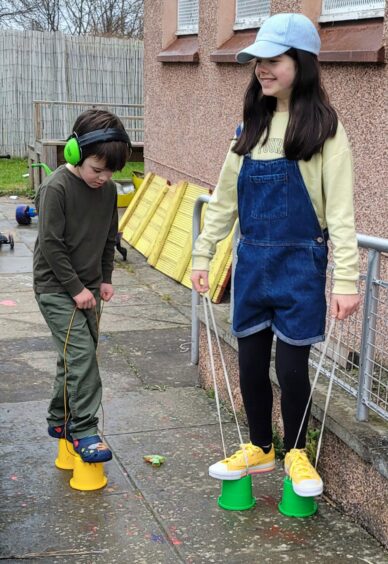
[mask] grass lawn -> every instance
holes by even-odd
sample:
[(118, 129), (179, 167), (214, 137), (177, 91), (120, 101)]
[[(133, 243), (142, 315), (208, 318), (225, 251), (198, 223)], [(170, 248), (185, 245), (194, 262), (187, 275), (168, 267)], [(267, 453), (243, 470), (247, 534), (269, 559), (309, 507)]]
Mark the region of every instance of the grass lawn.
[[(30, 189), (29, 177), (23, 179), (23, 174), (28, 173), (27, 159), (11, 158), (13, 159), (0, 159), (0, 195), (10, 195), (14, 194), (21, 195), (34, 196)], [(113, 176), (114, 179), (130, 179), (132, 170), (144, 171), (144, 162), (129, 162), (121, 172), (116, 172)]]
[(13, 159), (0, 159), (0, 195), (15, 194), (26, 194), (29, 190), (29, 179), (22, 176), (24, 174), (28, 173), (27, 159), (11, 158)]

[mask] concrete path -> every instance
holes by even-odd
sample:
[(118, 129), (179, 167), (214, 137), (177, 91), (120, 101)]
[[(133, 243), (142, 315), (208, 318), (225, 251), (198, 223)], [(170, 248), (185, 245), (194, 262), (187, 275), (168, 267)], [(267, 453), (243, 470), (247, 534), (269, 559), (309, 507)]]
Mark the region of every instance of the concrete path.
[[(323, 499), (319, 500), (319, 512), (308, 520), (283, 517), (276, 508), (281, 496), (283, 475), (280, 462), (273, 474), (253, 478), (253, 490), (258, 502), (252, 510), (237, 512), (221, 510), (216, 503), (221, 484), (207, 476), (208, 465), (223, 456), (215, 404), (197, 385), (197, 368), (190, 365), (190, 292), (150, 267), (139, 253), (131, 249), (125, 264), (118, 255), (114, 279), (116, 294), (113, 301), (105, 306), (102, 317), (99, 358), (104, 388), (103, 413), (100, 418), (106, 439), (114, 453), (114, 460), (104, 466), (109, 480), (106, 489), (93, 492), (79, 492), (69, 487), (71, 472), (58, 470), (54, 465), (57, 443), (46, 435), (45, 415), (52, 385), (56, 357), (49, 333), (35, 303), (32, 288), (32, 253), (37, 227), (37, 217), (29, 227), (18, 227), (14, 219), (16, 203), (2, 197), (0, 201), (0, 232), (14, 232), (16, 243), (13, 253), (5, 245), (0, 251), (0, 439), (1, 443), (0, 558), (7, 563), (20, 559), (28, 562), (164, 564), (183, 563), (281, 563), (285, 562), (334, 563), (347, 562), (377, 564), (388, 562), (388, 556), (374, 539)], [(228, 414), (223, 413), (227, 445), (233, 450), (238, 442), (235, 426)], [(143, 456), (156, 453), (166, 457), (166, 463), (155, 468), (143, 461)]]

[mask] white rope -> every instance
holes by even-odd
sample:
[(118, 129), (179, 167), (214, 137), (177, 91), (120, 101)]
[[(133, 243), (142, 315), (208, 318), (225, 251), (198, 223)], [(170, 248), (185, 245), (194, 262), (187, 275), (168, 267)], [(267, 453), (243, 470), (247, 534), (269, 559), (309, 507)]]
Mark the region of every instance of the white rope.
[(213, 354), (210, 333), (210, 327), (208, 322), (207, 307), (208, 307), (217, 344), (223, 370), (223, 374), (233, 412), (239, 438), (240, 445), (241, 445), (246, 466), (248, 468), (249, 464), (247, 455), (238, 421), (229, 379), (218, 333), (213, 310), (210, 298), (208, 294), (204, 294), (203, 299), (205, 315), (206, 327), (208, 337), (209, 355), (210, 353), (212, 371), (218, 415), (220, 425), (224, 451), (225, 453), (225, 445), (222, 430), (222, 425), (220, 409), (218, 399), (218, 388), (215, 373), (214, 360), (212, 363)]
[(206, 300), (204, 297), (203, 301), (205, 320), (207, 337), (211, 368), (216, 403), (221, 435), (222, 443), (224, 454), (224, 458), (227, 457), (224, 438), (222, 424), (219, 399), (218, 391), (218, 387), (216, 378), (214, 360), (212, 343), (211, 342), (210, 328), (209, 323), (208, 314), (206, 306)]
[[(343, 324), (341, 323), (336, 349), (334, 355), (326, 398), (320, 433), (317, 448), (315, 464), (315, 469), (317, 467), (321, 446), (323, 434), (332, 388), (337, 363), (337, 359), (339, 356), (343, 328)], [(322, 368), (323, 361), (326, 355), (331, 336), (335, 323), (336, 319), (332, 318), (322, 352), (319, 361), (310, 393), (302, 420), (295, 443), (294, 449), (296, 448), (307, 413), (312, 396), (317, 383), (318, 378)]]
[(310, 402), (321, 370), (324, 358), (325, 358), (332, 331), (333, 331), (335, 320), (336, 319), (332, 318), (322, 352), (319, 361), (316, 371), (314, 379), (304, 413), (295, 443), (294, 448), (297, 448), (297, 445), (302, 429), (309, 407)]
[(341, 321), (339, 334), (336, 348), (333, 361), (328, 388), (325, 405), (323, 418), (322, 421), (321, 430), (317, 447), (316, 459), (315, 464), (315, 468), (317, 468), (318, 461), (320, 453), (321, 446), (326, 417), (327, 412), (333, 384), (335, 371), (337, 364), (337, 359), (339, 358), (340, 348), (342, 337), (343, 328), (343, 324)]

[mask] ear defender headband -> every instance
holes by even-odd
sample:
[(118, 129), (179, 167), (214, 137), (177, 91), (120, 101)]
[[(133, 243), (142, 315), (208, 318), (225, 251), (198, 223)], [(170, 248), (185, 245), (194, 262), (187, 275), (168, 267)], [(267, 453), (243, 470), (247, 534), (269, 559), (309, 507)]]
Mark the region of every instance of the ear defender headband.
[(82, 148), (88, 145), (93, 145), (91, 144), (113, 141), (118, 141), (125, 142), (128, 146), (129, 150), (131, 150), (131, 145), (129, 137), (125, 131), (115, 128), (108, 128), (106, 129), (101, 129), (89, 132), (79, 137), (75, 132), (68, 139), (64, 149), (64, 157), (67, 163), (76, 166), (82, 159)]

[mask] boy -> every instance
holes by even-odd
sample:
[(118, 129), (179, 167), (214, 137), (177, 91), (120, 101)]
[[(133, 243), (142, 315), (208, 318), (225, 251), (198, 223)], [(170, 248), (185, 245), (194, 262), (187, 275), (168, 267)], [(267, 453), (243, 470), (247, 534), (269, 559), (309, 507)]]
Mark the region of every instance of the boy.
[(81, 114), (75, 122), (72, 135), (65, 146), (64, 155), (67, 162), (44, 180), (37, 193), (36, 204), (39, 215), (38, 237), (35, 244), (33, 266), (35, 295), (40, 309), (52, 333), (58, 354), (57, 371), (52, 399), (48, 411), (48, 432), (51, 437), (72, 439), (75, 450), (85, 462), (103, 462), (112, 459), (112, 453), (98, 435), (96, 414), (101, 403), (102, 389), (96, 354), (100, 308), (100, 300), (109, 301), (114, 294), (111, 279), (118, 219), (116, 187), (111, 178), (114, 171), (122, 169), (129, 157), (131, 148), (130, 140), (119, 118), (107, 111), (92, 109)]

